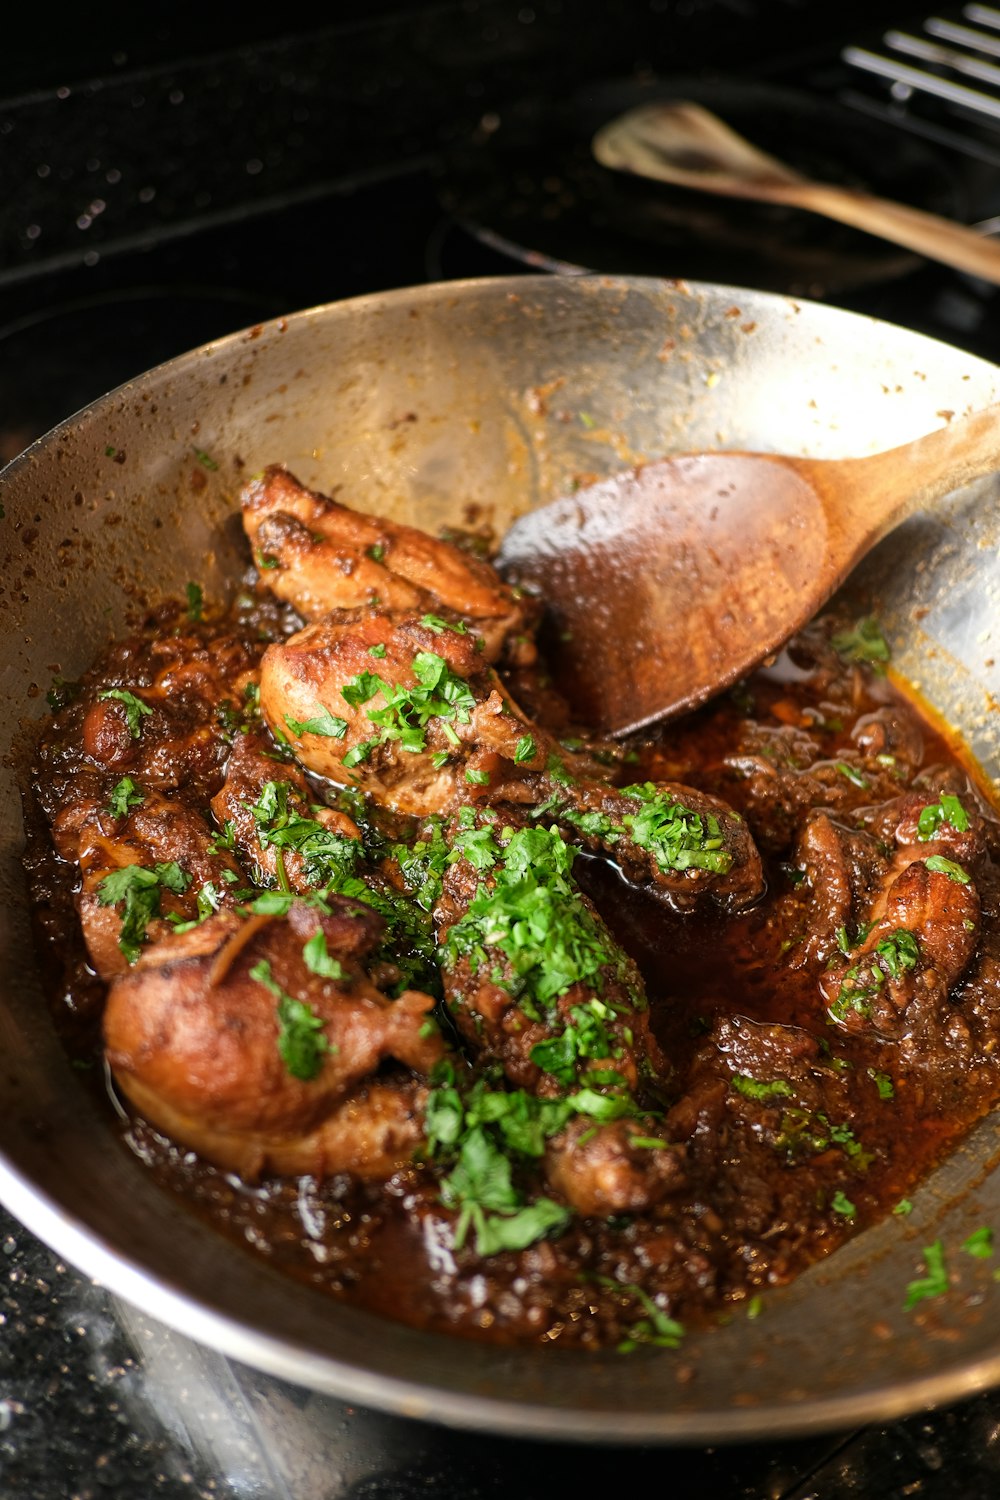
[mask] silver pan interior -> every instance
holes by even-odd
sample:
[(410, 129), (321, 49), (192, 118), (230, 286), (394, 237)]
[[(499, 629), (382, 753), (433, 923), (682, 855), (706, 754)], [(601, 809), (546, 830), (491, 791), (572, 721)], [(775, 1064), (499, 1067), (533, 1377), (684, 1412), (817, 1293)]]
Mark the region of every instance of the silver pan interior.
[[(44, 692), (56, 671), (72, 678), (135, 613), (138, 604), (200, 579), (211, 594), (226, 589), (245, 563), (232, 503), (241, 477), (276, 459), (354, 504), (433, 528), (477, 505), (501, 528), (515, 513), (555, 497), (580, 475), (598, 475), (667, 450), (728, 446), (830, 456), (878, 451), (1000, 397), (1000, 369), (894, 327), (829, 309), (742, 290), (641, 280), (521, 278), (405, 290), (304, 312), (188, 354), (112, 393), (41, 440), (0, 478), (5, 751), (45, 712)], [(1000, 1228), (997, 1122), (989, 1119), (919, 1193), (911, 1219), (886, 1222), (766, 1301), (763, 1314), (688, 1340), (684, 1350), (586, 1357), (554, 1350), (505, 1350), (413, 1332), (320, 1297), (208, 1231), (146, 1177), (79, 1086), (52, 1032), (37, 974), (25, 904), (16, 762), (4, 757), (0, 997), (0, 1195), (16, 1216), (70, 1260), (152, 1314), (246, 1361), (320, 1390), (401, 1413), (489, 1430), (607, 1441), (704, 1441), (798, 1432), (890, 1417), (1000, 1381), (999, 1290), (988, 1263), (957, 1254), (962, 1239), (984, 1222)], [(991, 481), (957, 495), (890, 538), (868, 563), (901, 670), (961, 729), (987, 773), (1000, 777), (1000, 737), (993, 693), (1000, 689), (998, 487)], [(920, 1270), (921, 1246), (942, 1238), (959, 1280), (949, 1297), (904, 1314), (904, 1287)]]

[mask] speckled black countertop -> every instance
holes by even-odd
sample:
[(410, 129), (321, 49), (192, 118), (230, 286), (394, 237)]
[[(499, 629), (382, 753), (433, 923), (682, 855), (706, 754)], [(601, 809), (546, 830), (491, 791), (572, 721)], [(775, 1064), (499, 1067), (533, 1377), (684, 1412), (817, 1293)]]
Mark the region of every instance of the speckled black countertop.
[[(553, 88), (569, 67), (616, 72), (696, 66), (709, 49), (716, 69), (773, 66), (779, 34), (794, 52), (804, 44), (807, 14), (834, 37), (907, 5), (851, 0), (826, 8), (807, 0), (626, 0), (615, 6), (552, 0), (475, 0), (421, 7), (413, 0), (373, 0), (341, 30), (302, 33), (337, 19), (335, 7), (304, 4), (287, 21), (299, 34), (283, 39), (281, 17), (248, 22), (240, 51), (224, 58), (231, 22), (181, 3), (153, 16), (111, 0), (100, 16), (82, 10), (38, 47), (26, 8), (5, 19), (7, 93), (0, 107), (0, 245), (0, 457), (9, 457), (76, 407), (152, 363), (260, 318), (335, 297), (423, 280), (510, 270), (455, 234), (432, 190), (438, 152), (507, 94)], [(474, 1500), (608, 1497), (639, 1476), (682, 1500), (994, 1500), (1000, 1493), (1000, 1392), (893, 1425), (781, 1443), (710, 1449), (575, 1448), (446, 1431), (350, 1406), (251, 1370), (170, 1331), (80, 1275), (0, 1210), (0, 1500), (347, 1500)], [(887, 301), (876, 310), (918, 327), (933, 299), (910, 289), (907, 303)], [(946, 285), (971, 348), (972, 294)], [(16, 55), (21, 32), (35, 48)], [(253, 235), (240, 226), (256, 213)]]
[(605, 1497), (621, 1486), (623, 1475), (660, 1473), (671, 1496), (718, 1500), (992, 1500), (1000, 1493), (1000, 1393), (986, 1393), (954, 1408), (881, 1427), (781, 1443), (706, 1449), (578, 1448), (455, 1432), (390, 1417), (309, 1392), (243, 1366), (166, 1328), (81, 1276), (0, 1211), (0, 1497), (4, 1500), (422, 1500), (490, 1500), (509, 1495), (521, 1500)]

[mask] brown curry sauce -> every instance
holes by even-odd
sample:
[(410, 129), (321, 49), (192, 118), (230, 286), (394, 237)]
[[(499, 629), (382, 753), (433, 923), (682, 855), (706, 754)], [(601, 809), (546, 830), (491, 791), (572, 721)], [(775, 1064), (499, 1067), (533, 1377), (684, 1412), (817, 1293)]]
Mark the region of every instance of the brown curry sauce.
[[(883, 674), (837, 655), (829, 641), (846, 619), (830, 617), (813, 625), (773, 663), (718, 701), (661, 732), (626, 745), (627, 780), (672, 779), (718, 794), (746, 817), (766, 863), (767, 894), (745, 914), (681, 913), (624, 882), (609, 863), (581, 855), (574, 872), (645, 978), (653, 1028), (671, 1065), (663, 1085), (665, 1134), (687, 1144), (687, 1187), (642, 1217), (573, 1221), (559, 1237), (485, 1259), (451, 1245), (450, 1216), (440, 1205), (437, 1167), (418, 1162), (382, 1185), (361, 1185), (343, 1177), (244, 1184), (167, 1141), (140, 1119), (124, 1119), (120, 1133), (168, 1191), (228, 1236), (300, 1280), (412, 1325), (507, 1342), (552, 1342), (576, 1346), (675, 1341), (663, 1318), (699, 1323), (791, 1277), (896, 1206), (1000, 1095), (997, 1043), (1000, 1036), (1000, 834), (954, 745)], [(983, 918), (977, 952), (944, 1007), (900, 1040), (851, 1031), (831, 1022), (813, 962), (800, 961), (825, 892), (812, 888), (794, 854), (801, 826), (816, 808), (827, 809), (840, 826), (873, 829), (883, 808), (913, 786), (926, 788), (928, 803), (952, 787), (986, 819), (987, 854), (976, 873)], [(73, 911), (75, 870), (56, 857), (40, 816), (30, 830), (28, 865), (58, 1024), (72, 1058), (101, 1086), (99, 1023), (104, 989), (88, 966)], [(105, 684), (143, 680), (154, 641), (161, 656), (197, 649), (253, 662), (266, 640), (295, 624), (270, 601), (244, 596), (231, 613), (191, 624), (180, 605), (164, 607), (83, 679), (90, 697)], [(42, 815), (92, 774), (80, 740), (81, 709), (72, 702), (58, 712), (40, 747), (32, 782)], [(220, 762), (209, 757), (201, 785), (196, 778), (184, 794), (204, 809)]]

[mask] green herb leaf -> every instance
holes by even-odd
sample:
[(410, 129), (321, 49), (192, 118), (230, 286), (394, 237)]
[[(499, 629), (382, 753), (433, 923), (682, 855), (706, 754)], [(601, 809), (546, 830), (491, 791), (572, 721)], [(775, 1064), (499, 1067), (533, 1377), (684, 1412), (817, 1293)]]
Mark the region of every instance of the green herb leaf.
[(199, 463), (208, 470), (213, 472), (218, 470), (219, 466), (217, 462), (205, 451), (197, 447), (193, 447), (194, 454)]
[(141, 719), (152, 714), (152, 709), (132, 693), (122, 689), (107, 689), (99, 692), (97, 696), (99, 700), (115, 700), (121, 702), (125, 708), (126, 718), (130, 734), (133, 739), (140, 738), (142, 730)]
[(835, 651), (847, 662), (866, 662), (880, 669), (890, 658), (890, 649), (877, 620), (872, 616), (859, 621), (853, 628), (834, 635), (831, 642)]
[(447, 621), (440, 616), (432, 613), (428, 613), (421, 617), (420, 624), (431, 630), (434, 634), (440, 634), (447, 630), (460, 635), (465, 635), (469, 634), (467, 625), (461, 621), (455, 623)]
[(517, 739), (513, 758), (515, 763), (519, 764), (530, 760), (536, 755), (536, 745), (534, 739), (529, 733)]
[(161, 908), (160, 889), (165, 888), (177, 893), (184, 893), (192, 880), (175, 861), (156, 865), (151, 869), (137, 865), (128, 865), (107, 875), (98, 885), (96, 893), (100, 904), (104, 906), (124, 904), (118, 945), (129, 964), (135, 963), (139, 957), (149, 922), (160, 915)]
[(724, 848), (721, 827), (717, 818), (711, 814), (704, 817), (670, 798), (650, 783), (623, 788), (623, 795), (640, 803), (642, 808), (634, 814), (623, 815), (622, 822), (631, 829), (633, 839), (638, 846), (651, 852), (662, 871), (681, 871), (689, 869), (702, 869), (718, 873), (726, 873), (732, 867), (732, 854)]
[(283, 721), (294, 736), (299, 737), (305, 734), (341, 739), (346, 735), (348, 724), (343, 718), (334, 715), (323, 707), (321, 713), (304, 721), (296, 719), (286, 713)]
[(987, 1226), (982, 1226), (969, 1235), (961, 1246), (961, 1250), (975, 1258), (984, 1259), (992, 1257), (994, 1250), (994, 1235), (992, 1229)]
[(143, 805), (146, 798), (136, 783), (129, 776), (123, 776), (111, 791), (108, 806), (108, 811), (117, 818), (125, 817), (131, 809)]
[(464, 778), (467, 783), (475, 785), (488, 785), (490, 781), (490, 775), (486, 771), (474, 768), (466, 768)]
[(792, 1095), (793, 1089), (788, 1081), (780, 1078), (768, 1081), (759, 1081), (742, 1074), (734, 1074), (730, 1079), (731, 1087), (746, 1098), (759, 1101), (765, 1101), (777, 1097)]
[(960, 884), (969, 884), (971, 878), (962, 866), (942, 856), (936, 855), (927, 858), (924, 862), (928, 870), (945, 875), (951, 880)]
[(942, 1240), (938, 1240), (923, 1249), (923, 1258), (927, 1272), (926, 1276), (913, 1280), (908, 1284), (904, 1310), (909, 1310), (923, 1300), (943, 1295), (949, 1289), (950, 1281), (944, 1262), (944, 1254)]
[(875, 1082), (880, 1100), (891, 1100), (895, 1093), (893, 1081), (888, 1074), (869, 1068), (866, 1073)]
[(323, 1033), (323, 1020), (305, 1003), (292, 997), (274, 980), (268, 960), (261, 960), (249, 970), (249, 977), (267, 988), (278, 1000), (277, 1011), (278, 1029), (277, 1048), (289, 1074), (303, 1081), (311, 1081), (320, 1072), (324, 1056), (335, 1051)]
[(841, 1189), (837, 1189), (829, 1203), (832, 1211), (848, 1219), (854, 1219), (856, 1212), (855, 1203), (848, 1199)]
[(187, 617), (193, 622), (200, 622), (203, 617), (203, 589), (198, 583), (189, 581), (185, 588), (187, 600)]
[(303, 958), (308, 969), (317, 976), (338, 981), (342, 981), (349, 978), (348, 972), (338, 960), (329, 955), (325, 933), (320, 929), (303, 947)]
[(917, 825), (918, 839), (925, 842), (934, 838), (942, 824), (948, 823), (956, 832), (968, 831), (969, 823), (968, 815), (959, 799), (951, 794), (944, 794), (938, 802), (926, 805), (920, 812)]

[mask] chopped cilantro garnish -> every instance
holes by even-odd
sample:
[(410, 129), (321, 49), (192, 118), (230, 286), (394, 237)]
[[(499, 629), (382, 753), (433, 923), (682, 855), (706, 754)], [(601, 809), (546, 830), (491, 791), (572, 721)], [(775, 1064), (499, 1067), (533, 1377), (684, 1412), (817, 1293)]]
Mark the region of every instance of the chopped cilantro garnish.
[(829, 1014), (836, 1021), (843, 1022), (851, 1010), (867, 1017), (871, 1012), (871, 1004), (887, 976), (897, 980), (904, 971), (915, 969), (920, 959), (920, 949), (916, 937), (908, 930), (900, 928), (895, 930), (875, 945), (874, 951), (847, 970), (841, 982), (839, 993), (829, 1007)]
[(926, 842), (934, 838), (943, 823), (947, 823), (957, 832), (968, 831), (969, 823), (968, 815), (958, 797), (950, 794), (943, 794), (938, 802), (926, 805), (919, 814), (917, 826), (918, 840)]
[(574, 779), (565, 766), (562, 760), (556, 753), (552, 752), (548, 755), (546, 763), (546, 771), (553, 781), (561, 785), (569, 786), (573, 784)]
[(536, 744), (530, 733), (518, 738), (513, 757), (515, 763), (520, 764), (532, 759), (536, 753)]
[(249, 977), (267, 988), (278, 1001), (277, 1009), (278, 1029), (277, 1048), (289, 1074), (304, 1081), (313, 1080), (321, 1069), (324, 1056), (336, 1050), (323, 1033), (324, 1020), (315, 1014), (310, 1006), (288, 994), (273, 977), (268, 960), (261, 960), (249, 970)]
[(121, 929), (118, 942), (120, 950), (130, 964), (137, 962), (149, 922), (161, 914), (161, 888), (180, 894), (188, 888), (192, 880), (175, 861), (157, 864), (151, 869), (136, 864), (125, 866), (107, 875), (97, 886), (98, 901), (102, 906), (124, 904)]
[(129, 776), (123, 776), (111, 791), (108, 806), (108, 811), (117, 818), (125, 817), (131, 809), (143, 805), (145, 798), (138, 786)]
[(883, 1100), (890, 1100), (894, 1097), (895, 1091), (893, 1081), (888, 1074), (870, 1068), (866, 1071), (875, 1084), (878, 1092), (879, 1098)]
[(539, 1099), (522, 1091), (491, 1091), (480, 1081), (463, 1097), (455, 1085), (453, 1073), (445, 1071), (429, 1097), (425, 1115), (425, 1130), (429, 1153), (453, 1157), (455, 1165), (441, 1183), (442, 1199), (447, 1206), (459, 1210), (453, 1238), (456, 1248), (462, 1248), (471, 1229), (475, 1232), (475, 1250), (484, 1257), (506, 1249), (522, 1249), (549, 1232), (566, 1227), (571, 1211), (543, 1197), (530, 1203), (512, 1181), (512, 1158), (541, 1158), (548, 1138), (560, 1130), (574, 1111), (568, 1101)]
[(340, 981), (348, 979), (348, 973), (340, 962), (328, 953), (326, 934), (321, 929), (306, 942), (303, 948), (303, 958), (308, 969), (319, 977)]
[(597, 1280), (608, 1289), (630, 1296), (641, 1305), (647, 1316), (629, 1328), (626, 1338), (617, 1346), (619, 1353), (629, 1353), (641, 1345), (647, 1345), (675, 1349), (679, 1347), (684, 1337), (685, 1331), (683, 1325), (668, 1316), (641, 1287), (633, 1283), (619, 1282), (604, 1276), (597, 1276)]
[(894, 1215), (901, 1216), (907, 1216), (912, 1212), (913, 1206), (911, 1200), (904, 1197), (894, 1206), (892, 1211)]
[(625, 787), (623, 795), (640, 803), (640, 811), (623, 815), (622, 822), (630, 829), (635, 843), (652, 854), (660, 870), (665, 872), (701, 869), (723, 874), (732, 867), (732, 854), (723, 847), (721, 827), (717, 818), (710, 813), (704, 817), (670, 798), (650, 783)]
[(371, 560), (377, 563), (383, 563), (385, 556), (385, 546), (380, 543), (376, 543), (365, 549), (365, 555)]
[(970, 1234), (960, 1247), (962, 1251), (975, 1258), (983, 1259), (991, 1258), (994, 1252), (994, 1235), (992, 1229), (987, 1226), (981, 1226)]
[(50, 687), (46, 694), (46, 702), (53, 713), (57, 712), (71, 703), (79, 696), (80, 688), (79, 682), (68, 680), (58, 674), (52, 678)]
[(271, 781), (264, 784), (257, 803), (249, 807), (257, 826), (257, 834), (262, 848), (274, 847), (279, 850), (292, 849), (303, 859), (307, 879), (314, 886), (339, 888), (346, 877), (353, 875), (362, 850), (357, 840), (332, 831), (315, 819), (306, 817), (290, 802), (289, 795), (291, 789), (288, 783)]
[(837, 1189), (830, 1202), (830, 1207), (833, 1212), (848, 1219), (854, 1219), (856, 1212), (855, 1203), (848, 1199), (841, 1189)]
[(835, 765), (838, 772), (856, 788), (867, 789), (870, 784), (866, 777), (859, 771), (845, 762), (839, 760)]
[(385, 644), (380, 642), (368, 648), (368, 654), (378, 659), (384, 659), (386, 656), (386, 648)]
[(130, 691), (122, 689), (105, 689), (97, 694), (99, 700), (116, 700), (123, 704), (130, 734), (133, 739), (139, 739), (142, 731), (141, 722), (142, 717), (151, 715), (152, 709)]
[(203, 615), (203, 589), (198, 583), (190, 581), (185, 586), (187, 601), (187, 617), (193, 622), (201, 622)]
[(446, 621), (441, 617), (432, 613), (428, 613), (421, 617), (420, 624), (431, 630), (434, 634), (440, 634), (447, 630), (460, 635), (468, 635), (468, 628), (464, 622), (460, 621), (456, 623)]
[(174, 914), (168, 914), (168, 920), (172, 922), (176, 934), (182, 934), (200, 925), (221, 908), (221, 895), (212, 882), (206, 882), (196, 894), (196, 905), (197, 915), (195, 919), (184, 921)]
[(217, 462), (204, 450), (197, 447), (193, 447), (194, 454), (199, 463), (209, 471), (217, 471), (219, 466)]
[(913, 1280), (908, 1284), (904, 1310), (909, 1310), (921, 1301), (942, 1295), (949, 1289), (950, 1281), (944, 1262), (943, 1243), (939, 1239), (923, 1249), (923, 1257), (927, 1272), (926, 1276)]
[(890, 649), (877, 620), (873, 616), (861, 620), (852, 628), (834, 635), (831, 642), (835, 651), (847, 662), (866, 662), (880, 669), (890, 658)]
[(613, 1013), (600, 1000), (594, 999), (587, 1003), (573, 1006), (570, 1011), (571, 1022), (558, 1035), (534, 1045), (530, 1051), (531, 1060), (545, 1072), (554, 1077), (566, 1087), (576, 1081), (581, 1061), (606, 1059), (615, 1055), (615, 1038), (606, 1023)]
[(903, 971), (915, 969), (920, 959), (920, 947), (917, 939), (909, 930), (900, 928), (891, 933), (888, 937), (878, 942), (875, 947), (875, 954), (881, 959), (883, 967), (892, 978), (899, 978)]
[(962, 866), (940, 855), (935, 855), (927, 858), (924, 862), (928, 870), (945, 875), (954, 882), (965, 885), (970, 883), (970, 877)]
[(789, 1081), (780, 1078), (767, 1081), (759, 1081), (742, 1074), (733, 1074), (729, 1083), (739, 1093), (750, 1100), (765, 1101), (778, 1097), (791, 1095), (793, 1091)]
[(333, 715), (329, 710), (321, 706), (321, 713), (306, 720), (298, 720), (287, 714), (284, 715), (284, 721), (288, 729), (298, 737), (307, 734), (340, 739), (346, 735), (348, 724), (343, 718)]
[(489, 872), (463, 916), (450, 928), (442, 952), (445, 963), (452, 967), (461, 956), (487, 971), (497, 950), (506, 959), (509, 970), (502, 983), (515, 998), (525, 998), (545, 1008), (574, 985), (583, 982), (598, 990), (602, 987), (604, 972), (610, 970), (627, 983), (635, 1004), (644, 1005), (634, 967), (592, 911), (582, 904), (570, 874), (575, 851), (565, 844), (557, 830), (535, 827), (516, 831), (502, 849), (502, 862)]
[(411, 668), (418, 685), (409, 689), (398, 683), (388, 682), (376, 674), (366, 671), (358, 674), (342, 686), (341, 694), (353, 709), (367, 705), (378, 695), (382, 696), (384, 707), (365, 709), (367, 718), (381, 732), (369, 745), (398, 740), (403, 750), (416, 753), (426, 748), (426, 730), (431, 720), (437, 720), (454, 744), (460, 743), (452, 724), (468, 724), (476, 701), (467, 681), (451, 671), (445, 659), (433, 652), (420, 652), (412, 659)]
[(378, 744), (378, 740), (372, 740), (361, 742), (349, 749), (343, 758), (342, 763), (345, 768), (350, 769), (368, 759), (372, 751)]
[(474, 785), (488, 785), (490, 781), (490, 776), (488, 772), (475, 768), (466, 768), (464, 774), (464, 778), (467, 783)]

